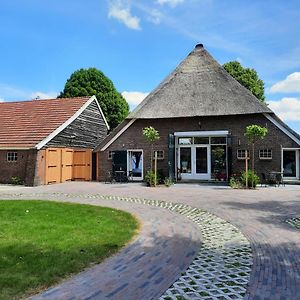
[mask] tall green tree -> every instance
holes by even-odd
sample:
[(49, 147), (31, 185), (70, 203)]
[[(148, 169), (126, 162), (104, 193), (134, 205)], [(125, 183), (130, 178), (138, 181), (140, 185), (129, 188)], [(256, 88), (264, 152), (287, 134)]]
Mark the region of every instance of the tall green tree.
[(253, 93), (261, 102), (265, 102), (264, 87), (264, 83), (259, 77), (255, 69), (245, 68), (237, 61), (231, 61), (229, 62), (224, 64), (223, 66), (226, 71), (241, 84)]
[(98, 101), (110, 127), (113, 129), (125, 119), (129, 112), (129, 105), (119, 92), (115, 88), (113, 82), (108, 78), (99, 70), (95, 68), (90, 68), (88, 69), (80, 69), (74, 72), (67, 81), (65, 85), (64, 90), (60, 93), (59, 98), (70, 97), (92, 96), (95, 95)]

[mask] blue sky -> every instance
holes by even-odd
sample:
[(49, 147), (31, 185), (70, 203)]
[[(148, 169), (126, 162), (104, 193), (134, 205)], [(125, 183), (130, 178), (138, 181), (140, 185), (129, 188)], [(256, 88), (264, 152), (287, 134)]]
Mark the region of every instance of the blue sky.
[(271, 1), (195, 0), (75, 0), (7, 0), (1, 2), (0, 19), (0, 35), (1, 39), (0, 56), (0, 101), (22, 100), (36, 98), (55, 97), (62, 89), (67, 79), (72, 72), (80, 68), (95, 67), (103, 71), (114, 83), (116, 87), (128, 100), (132, 108), (149, 92), (192, 50), (196, 43), (201, 42), (220, 63), (238, 59), (244, 66), (255, 68), (266, 85), (266, 97), (272, 109), (294, 129), (300, 133), (300, 2), (291, 0), (287, 1), (275, 0)]

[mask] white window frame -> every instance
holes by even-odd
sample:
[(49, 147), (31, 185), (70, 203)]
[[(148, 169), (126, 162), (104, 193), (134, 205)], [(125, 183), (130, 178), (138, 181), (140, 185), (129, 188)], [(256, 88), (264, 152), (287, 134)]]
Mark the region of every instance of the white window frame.
[(112, 160), (113, 158), (113, 153), (116, 151), (108, 151), (108, 160)]
[(153, 150), (153, 158), (155, 158), (155, 152), (158, 152), (156, 153), (161, 152), (162, 154), (162, 156), (158, 156), (157, 154), (157, 160), (164, 160), (165, 158), (164, 150)]
[(140, 181), (144, 180), (144, 150), (142, 149), (127, 149), (127, 176), (129, 176), (130, 168), (130, 154), (128, 153), (133, 152), (142, 152), (142, 166), (141, 171), (142, 169), (141, 176), (142, 177), (132, 177), (132, 180), (135, 181)]
[[(211, 150), (210, 145), (204, 145), (198, 144), (200, 145), (178, 145), (178, 151), (177, 156), (178, 154), (177, 163), (177, 168), (180, 169), (180, 156), (181, 148), (190, 148), (191, 150), (191, 173), (181, 173), (181, 176), (183, 180), (195, 179), (195, 180), (199, 179), (200, 180), (207, 180), (211, 179)], [(197, 148), (207, 148), (207, 173), (196, 173), (196, 152)]]
[[(11, 163), (16, 162), (18, 161), (18, 152), (14, 151), (11, 151), (7, 152), (7, 162), (13, 162)], [(10, 156), (10, 160), (9, 158)]]
[[(259, 149), (259, 159), (262, 160), (272, 160), (273, 156), (273, 152), (272, 149), (268, 148), (263, 148), (265, 149)], [(269, 155), (270, 152), (270, 157)]]
[[(246, 158), (246, 150), (248, 155), (247, 159), (249, 160), (250, 158), (250, 151), (247, 149), (237, 149), (237, 159), (240, 160), (245, 160)], [(240, 156), (239, 153), (239, 152), (242, 152), (243, 150), (245, 155), (244, 156)]]
[(285, 150), (288, 151), (296, 151), (296, 177), (289, 177), (283, 176), (284, 179), (289, 180), (299, 180), (300, 178), (300, 148), (282, 148), (281, 155), (281, 170), (282, 174), (284, 172), (283, 163), (283, 153)]

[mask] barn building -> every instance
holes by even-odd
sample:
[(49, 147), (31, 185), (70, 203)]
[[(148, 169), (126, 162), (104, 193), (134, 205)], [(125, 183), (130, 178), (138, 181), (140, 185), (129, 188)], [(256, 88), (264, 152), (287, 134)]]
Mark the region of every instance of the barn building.
[(144, 127), (152, 126), (159, 131), (161, 139), (155, 143), (154, 148), (158, 155), (158, 170), (166, 176), (170, 177), (177, 181), (197, 181), (226, 180), (234, 173), (238, 173), (244, 170), (246, 150), (251, 149), (244, 135), (246, 126), (254, 124), (267, 127), (269, 132), (265, 139), (261, 140), (256, 146), (255, 159), (256, 170), (259, 175), (274, 172), (283, 172), (284, 180), (299, 180), (300, 168), (299, 158), (300, 142), (300, 136), (279, 119), (275, 114), (266, 104), (261, 102), (248, 90), (227, 73), (223, 67), (209, 54), (202, 44), (198, 44), (195, 48), (161, 84), (144, 99), (140, 104), (96, 149), (100, 154), (99, 159), (98, 180), (105, 180), (106, 174), (112, 170), (123, 170), (135, 180), (143, 180), (146, 171), (150, 169), (150, 147), (143, 138), (142, 131)]
[(95, 96), (91, 97), (37, 100), (14, 102), (6, 102), (0, 103), (0, 183), (9, 183), (18, 181), (30, 186), (35, 185), (57, 183), (73, 180), (92, 180), (97, 178), (97, 155), (92, 153), (94, 147), (106, 137), (109, 127)]

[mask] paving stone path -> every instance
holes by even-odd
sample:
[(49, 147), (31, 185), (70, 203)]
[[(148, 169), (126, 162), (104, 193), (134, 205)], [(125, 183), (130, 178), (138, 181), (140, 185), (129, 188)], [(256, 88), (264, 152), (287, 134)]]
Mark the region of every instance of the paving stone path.
[(196, 255), (201, 245), (201, 234), (197, 226), (185, 217), (171, 211), (155, 207), (115, 200), (105, 200), (98, 197), (82, 197), (81, 195), (35, 194), (0, 195), (1, 199), (35, 199), (72, 202), (105, 206), (125, 210), (136, 216), (142, 224), (139, 234), (130, 244), (115, 255), (107, 259), (103, 262), (88, 269), (35, 297), (32, 299), (69, 299), (118, 299), (122, 300), (149, 299), (156, 299), (178, 278), (178, 274), (184, 272)]
[[(0, 198), (4, 198), (1, 194), (28, 193), (45, 193), (52, 194), (58, 192), (68, 194), (91, 194), (112, 195), (121, 197), (144, 198), (155, 200), (159, 199), (167, 202), (180, 203), (204, 210), (218, 216), (222, 219), (228, 221), (239, 229), (249, 240), (252, 248), (253, 260), (252, 270), (250, 274), (250, 279), (244, 300), (300, 300), (300, 230), (286, 222), (289, 219), (300, 218), (300, 186), (270, 187), (260, 187), (256, 190), (234, 190), (224, 187), (179, 184), (169, 188), (147, 188), (139, 184), (119, 184), (83, 183), (77, 182), (57, 185), (30, 188), (20, 187), (4, 187), (0, 186)], [(120, 208), (136, 214), (146, 223), (151, 223), (151, 218), (143, 217), (141, 212), (146, 205), (133, 204), (121, 200), (117, 203), (113, 200), (103, 202), (99, 199), (65, 199), (69, 201), (99, 205), (105, 205)], [(171, 211), (148, 206), (148, 209), (153, 210), (154, 215), (162, 222)], [(196, 225), (185, 217), (176, 213), (176, 218), (184, 217), (183, 221)], [(172, 255), (179, 257), (175, 250)], [(201, 231), (196, 227), (198, 235)], [(146, 231), (151, 231), (149, 226)], [(150, 246), (147, 250), (152, 251)], [(192, 257), (189, 263), (193, 261)]]
[[(245, 294), (250, 275), (252, 261), (251, 248), (248, 241), (237, 228), (225, 221), (203, 210), (182, 204), (155, 200), (97, 195), (84, 195), (57, 193), (49, 194), (14, 194), (9, 197), (16, 198), (52, 199), (101, 199), (147, 205), (169, 210), (185, 217), (197, 224), (202, 235), (202, 244), (200, 249), (195, 249), (196, 243), (194, 243), (196, 232), (190, 232), (188, 237), (183, 244), (184, 248), (179, 251), (180, 257), (176, 257), (176, 249), (167, 249), (167, 241), (160, 241), (160, 230), (161, 222), (157, 220), (152, 224), (151, 233), (155, 239), (154, 247), (155, 253), (146, 250), (140, 251), (141, 237), (114, 257), (101, 264), (90, 269), (55, 287), (32, 298), (33, 299), (155, 299), (161, 296), (160, 300), (195, 299), (242, 299)], [(179, 218), (176, 223), (187, 233), (188, 226)], [(172, 241), (177, 244), (181, 240), (174, 236)], [(142, 261), (147, 255), (149, 259), (146, 266)], [(194, 259), (186, 271), (190, 258)], [(133, 283), (129, 279), (136, 278)], [(173, 261), (179, 263), (179, 268)]]

